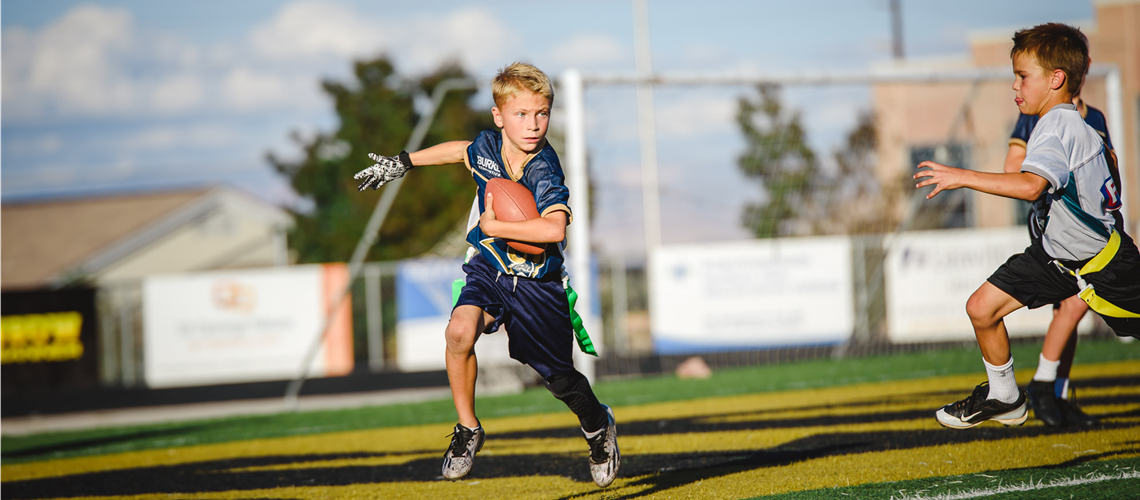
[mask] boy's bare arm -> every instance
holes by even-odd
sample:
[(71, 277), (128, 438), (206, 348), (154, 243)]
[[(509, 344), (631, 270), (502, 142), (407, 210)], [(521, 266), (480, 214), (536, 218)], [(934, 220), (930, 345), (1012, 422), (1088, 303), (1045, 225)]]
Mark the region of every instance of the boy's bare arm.
[(498, 220), (493, 209), (493, 195), (488, 192), (484, 211), (480, 218), (480, 226), (485, 235), (533, 243), (550, 243), (561, 242), (565, 237), (565, 231), (568, 221), (567, 212), (560, 210), (555, 210), (543, 216), (524, 221), (512, 222)]
[(1049, 183), (1045, 178), (1028, 172), (1006, 173), (991, 173), (955, 168), (929, 161), (924, 161), (917, 166), (928, 168), (915, 173), (914, 179), (927, 178), (917, 184), (916, 189), (931, 185), (936, 187), (925, 198), (930, 199), (942, 191), (950, 189), (968, 188), (985, 193), (1034, 202), (1048, 187)]
[(428, 165), (437, 165), (457, 163), (465, 163), (466, 153), (467, 147), (472, 143), (469, 141), (449, 141), (424, 149), (409, 154), (411, 161), (415, 166)]
[(1004, 171), (1007, 173), (1016, 173), (1020, 172), (1023, 161), (1024, 162), (1026, 155), (1026, 147), (1020, 144), (1010, 144), (1004, 164)]

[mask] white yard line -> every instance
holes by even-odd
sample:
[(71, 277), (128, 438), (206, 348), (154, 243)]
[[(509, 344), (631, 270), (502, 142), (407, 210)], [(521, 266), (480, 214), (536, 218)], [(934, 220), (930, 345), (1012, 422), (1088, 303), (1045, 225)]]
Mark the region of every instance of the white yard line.
[(930, 495), (920, 492), (915, 495), (892, 496), (890, 500), (960, 500), (976, 498), (1012, 492), (1020, 492), (1040, 490), (1049, 488), (1081, 485), (1113, 480), (1140, 478), (1140, 470), (1121, 471), (1117, 474), (1109, 474), (1095, 473), (1088, 476), (1069, 479), (1058, 479), (1052, 480), (1047, 483), (1043, 480), (1039, 482), (1031, 482), (1021, 484), (996, 486), (992, 488), (974, 489), (953, 493)]

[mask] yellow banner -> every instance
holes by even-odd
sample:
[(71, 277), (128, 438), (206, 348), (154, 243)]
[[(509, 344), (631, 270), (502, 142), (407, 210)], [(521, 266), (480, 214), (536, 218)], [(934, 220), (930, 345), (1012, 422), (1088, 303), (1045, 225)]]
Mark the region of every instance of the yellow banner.
[(80, 336), (83, 318), (79, 311), (34, 314), (0, 316), (0, 336), (2, 343), (0, 350), (0, 364), (51, 362), (79, 359), (84, 351)]

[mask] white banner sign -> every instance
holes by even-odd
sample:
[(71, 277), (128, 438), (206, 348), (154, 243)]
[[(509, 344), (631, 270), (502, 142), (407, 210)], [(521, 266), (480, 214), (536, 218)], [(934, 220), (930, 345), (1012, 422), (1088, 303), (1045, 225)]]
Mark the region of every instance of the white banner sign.
[[(1023, 252), (1030, 242), (1024, 227), (993, 229), (970, 229), (912, 232), (901, 234), (886, 242), (888, 250), (885, 268), (889, 339), (897, 343), (970, 340), (976, 339), (965, 309), (967, 300), (987, 279), (990, 275), (1012, 255)], [(1051, 307), (1042, 307), (1034, 310), (1020, 309), (1005, 318), (1006, 328), (1011, 336), (1044, 335), (1052, 317)], [(1077, 328), (1081, 333), (1092, 329), (1091, 315), (1087, 315)]]
[[(339, 264), (297, 266), (255, 270), (231, 271), (149, 277), (143, 284), (143, 303), (145, 346), (145, 377), (147, 385), (154, 388), (256, 381), (285, 380), (298, 376), (305, 353), (315, 337), (335, 296), (348, 280), (347, 267)], [(343, 375), (352, 371), (351, 297), (346, 297), (333, 319), (311, 372), (312, 376)]]
[(717, 350), (750, 349), (776, 346), (830, 344), (845, 341), (853, 331), (854, 319), (852, 296), (850, 239), (843, 237), (810, 237), (710, 244), (665, 246), (655, 252), (651, 264), (651, 318), (655, 347), (658, 355)]

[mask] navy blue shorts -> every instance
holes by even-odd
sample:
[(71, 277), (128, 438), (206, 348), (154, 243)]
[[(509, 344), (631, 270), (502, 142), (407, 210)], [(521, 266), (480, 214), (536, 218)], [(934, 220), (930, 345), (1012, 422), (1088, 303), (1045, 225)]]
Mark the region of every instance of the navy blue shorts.
[(532, 367), (544, 378), (572, 373), (574, 369), (572, 360), (574, 336), (569, 303), (560, 277), (557, 272), (552, 278), (541, 279), (517, 278), (507, 275), (497, 276), (497, 270), (480, 255), (475, 255), (463, 268), (467, 280), (455, 305), (474, 305), (493, 316), (494, 320), (483, 333), (492, 333), (504, 326), (507, 331), (510, 357)]

